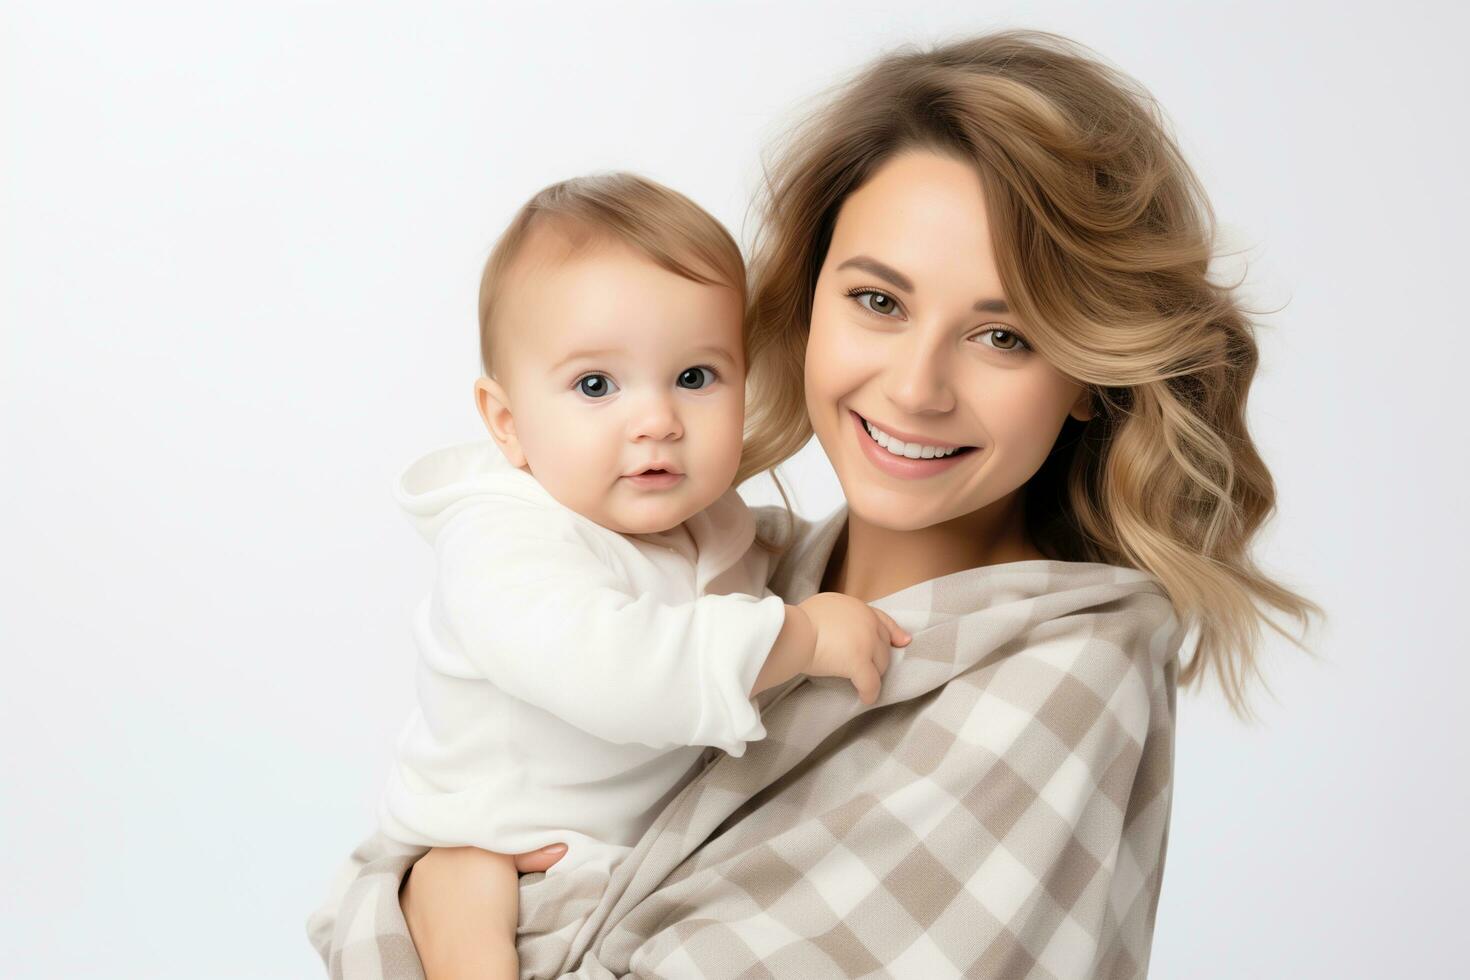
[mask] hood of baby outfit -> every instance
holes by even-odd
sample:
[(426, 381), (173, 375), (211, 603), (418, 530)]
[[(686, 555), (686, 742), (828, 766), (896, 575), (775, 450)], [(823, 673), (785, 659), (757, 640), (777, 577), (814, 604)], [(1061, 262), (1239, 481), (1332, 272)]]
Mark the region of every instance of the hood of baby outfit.
[[(402, 471), (394, 487), (395, 498), (422, 536), (432, 544), (443, 527), (464, 508), (478, 503), (485, 494), (509, 495), (541, 505), (562, 506), (530, 473), (511, 466), (492, 439), (487, 438), (440, 448), (417, 459)], [(733, 487), (705, 509), (684, 521), (697, 551), (695, 566), (696, 591), (703, 593), (716, 578), (736, 564), (752, 545), (755, 533), (754, 517)], [(654, 543), (669, 531), (635, 536)], [(599, 526), (581, 514), (575, 517), (593, 528)]]
[(432, 544), (440, 530), (457, 513), (487, 493), (513, 496), (539, 503), (551, 502), (550, 494), (528, 473), (510, 465), (493, 440), (485, 439), (443, 447), (421, 456), (402, 471), (394, 485), (394, 497), (421, 535)]

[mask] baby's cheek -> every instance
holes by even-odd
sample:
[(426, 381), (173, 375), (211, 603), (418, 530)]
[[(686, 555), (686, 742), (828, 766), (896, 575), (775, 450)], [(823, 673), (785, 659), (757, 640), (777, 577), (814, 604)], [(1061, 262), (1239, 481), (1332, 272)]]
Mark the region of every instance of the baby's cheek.
[(718, 439), (719, 448), (718, 453), (728, 466), (732, 480), (742, 451), (744, 430), (744, 411), (735, 411), (727, 414), (721, 427)]

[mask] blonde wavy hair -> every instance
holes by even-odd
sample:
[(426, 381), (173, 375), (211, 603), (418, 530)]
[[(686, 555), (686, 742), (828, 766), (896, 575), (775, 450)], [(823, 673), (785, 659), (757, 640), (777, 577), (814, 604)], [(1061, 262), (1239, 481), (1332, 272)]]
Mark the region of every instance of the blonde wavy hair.
[(981, 177), (1004, 293), (1040, 354), (1092, 391), (1093, 419), (1065, 421), (1054, 450), (1026, 486), (1027, 531), (1043, 553), (1057, 560), (1101, 562), (1146, 570), (1160, 580), (1182, 620), (1198, 628), (1196, 652), (1177, 678), (1186, 687), (1211, 670), (1236, 716), (1251, 721), (1245, 690), (1252, 675), (1266, 684), (1257, 661), (1262, 621), (1311, 655), (1311, 651), (1262, 613), (1262, 605), (1286, 612), (1305, 628), (1321, 607), (1265, 575), (1250, 557), (1250, 542), (1275, 509), (1275, 485), (1246, 428), (1246, 397), (1259, 360), (1253, 325), (1232, 286), (1207, 277), (1215, 241), (1215, 218), (1202, 186), (1176, 146), (1161, 108), (1141, 86), (1074, 41), (1043, 31), (1005, 30), (922, 50), (904, 47), (864, 67), (779, 143), (760, 196), (747, 332), (750, 356), (747, 461), (755, 469), (769, 469), (798, 451), (813, 435), (803, 399), (803, 364), (814, 289), (841, 203), (888, 159), (905, 148), (931, 149), (972, 163)]

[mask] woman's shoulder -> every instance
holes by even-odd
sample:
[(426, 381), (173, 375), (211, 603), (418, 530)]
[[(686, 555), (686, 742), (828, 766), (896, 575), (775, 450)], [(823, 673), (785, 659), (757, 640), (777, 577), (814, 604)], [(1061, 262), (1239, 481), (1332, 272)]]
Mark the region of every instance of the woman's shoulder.
[(783, 551), (788, 549), (809, 534), (815, 523), (802, 517), (783, 505), (758, 505), (750, 508), (755, 521), (757, 538), (766, 542)]
[(968, 569), (921, 584), (882, 600), (886, 612), (907, 615), (951, 637), (943, 648), (956, 673), (971, 674), (969, 681), (1009, 692), (1003, 696), (1011, 703), (1037, 707), (1051, 699), (1064, 703), (1063, 715), (1079, 717), (1080, 703), (1110, 704), (1134, 717), (1150, 713), (1150, 703), (1167, 697), (1185, 631), (1177, 613), (1154, 575), (1121, 565), (1041, 559), (1017, 561)]
[(1153, 576), (1135, 569), (1086, 563), (1073, 566), (1068, 587), (1044, 597), (1046, 602), (1067, 604), (1066, 612), (1037, 625), (1034, 634), (1045, 641), (1025, 644), (1009, 662), (1010, 682), (1039, 684), (1037, 705), (1044, 705), (1059, 719), (1076, 720), (1093, 716), (1122, 728), (1141, 746), (1154, 728), (1172, 728), (1180, 656), (1188, 628)]

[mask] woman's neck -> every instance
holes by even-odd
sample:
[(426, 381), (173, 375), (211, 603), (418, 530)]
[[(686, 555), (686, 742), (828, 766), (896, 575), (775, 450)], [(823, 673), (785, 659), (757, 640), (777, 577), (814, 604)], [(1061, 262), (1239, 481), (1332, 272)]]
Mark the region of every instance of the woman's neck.
[(1022, 494), (1018, 491), (1009, 498), (972, 513), (946, 522), (915, 530), (896, 530), (875, 525), (849, 510), (846, 528), (840, 533), (823, 578), (821, 590), (840, 592), (869, 602), (923, 582), (966, 569), (1006, 562), (1047, 558), (1026, 538), (1022, 516)]

